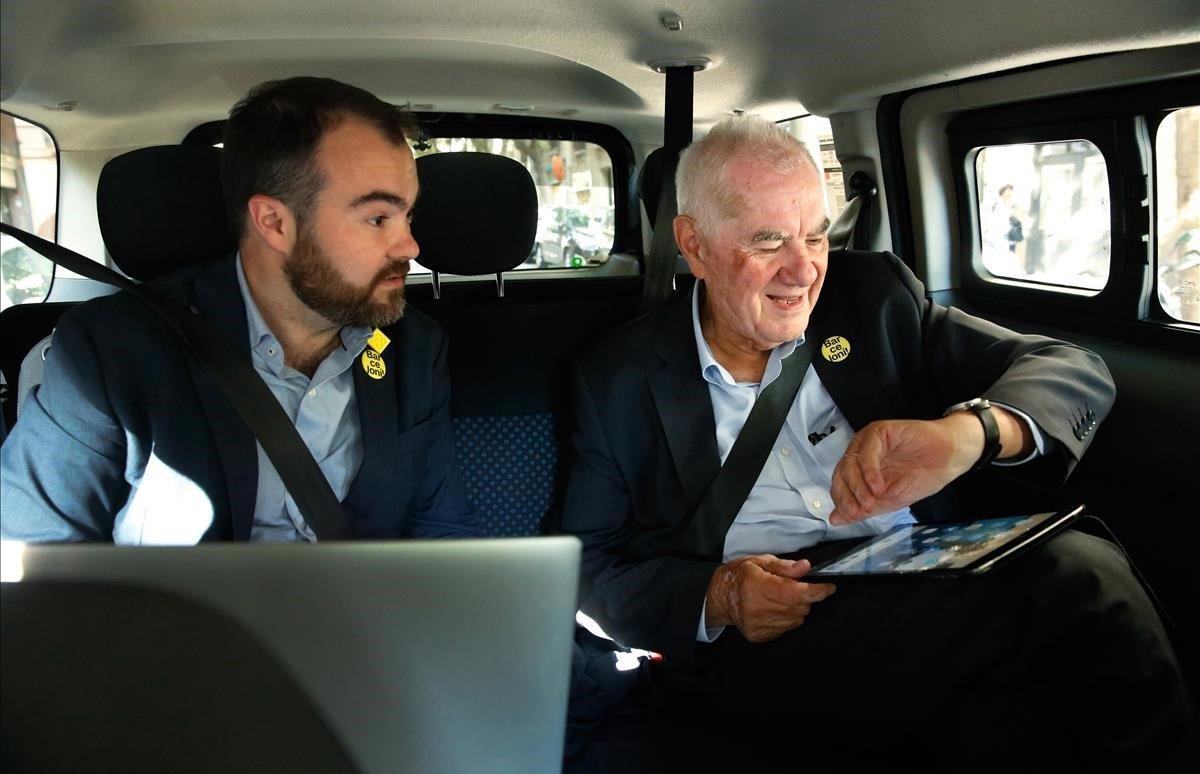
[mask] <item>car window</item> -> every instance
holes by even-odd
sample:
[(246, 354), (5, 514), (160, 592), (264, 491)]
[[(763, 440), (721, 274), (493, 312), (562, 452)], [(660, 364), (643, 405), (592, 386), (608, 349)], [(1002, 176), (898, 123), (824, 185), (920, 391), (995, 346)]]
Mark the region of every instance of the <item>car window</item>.
[(1111, 225), (1108, 176), (1104, 158), (1098, 148), (1086, 139), (1057, 142), (1028, 143), (983, 147), (975, 158), (979, 233), (983, 265), (993, 276), (1098, 291), (1105, 286), (1110, 271)]
[[(58, 172), (57, 149), (51, 136), (42, 128), (9, 114), (0, 113), (0, 221), (53, 241), (56, 237), (56, 216)], [(0, 235), (0, 310), (15, 304), (40, 302), (48, 295), (54, 274), (54, 264), (8, 235)]]
[(804, 143), (821, 168), (829, 217), (835, 220), (846, 206), (846, 197), (841, 164), (837, 157), (830, 120), (819, 116), (810, 115), (780, 122), (781, 126)]
[(1200, 324), (1200, 107), (1193, 106), (1170, 113), (1158, 127), (1155, 144), (1157, 231), (1157, 295), (1164, 312), (1176, 320)]
[[(413, 149), (417, 157), (436, 153), (469, 151), (492, 153), (512, 158), (523, 164), (533, 177), (538, 200), (538, 222), (534, 245), (526, 261), (515, 269), (522, 270), (545, 268), (580, 268), (605, 264), (613, 247), (615, 235), (614, 187), (612, 161), (607, 151), (598, 144), (579, 141), (528, 139), (438, 137), (425, 140)], [(429, 272), (417, 260), (412, 263), (412, 272)]]

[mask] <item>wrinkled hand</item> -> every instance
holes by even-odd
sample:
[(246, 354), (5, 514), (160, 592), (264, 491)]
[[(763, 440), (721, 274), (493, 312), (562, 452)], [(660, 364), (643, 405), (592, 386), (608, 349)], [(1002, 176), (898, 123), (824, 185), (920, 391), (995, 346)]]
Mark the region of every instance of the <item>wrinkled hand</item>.
[(771, 555), (755, 555), (731, 561), (717, 569), (710, 582), (706, 598), (706, 626), (735, 625), (749, 642), (766, 642), (802, 625), (812, 606), (833, 594), (836, 588), (830, 584), (805, 583), (797, 581), (812, 568), (807, 560), (784, 560)]
[(872, 422), (856, 434), (835, 469), (830, 492), (835, 506), (830, 516), (830, 524), (848, 524), (905, 507), (933, 494), (970, 469), (981, 455), (984, 441), (982, 427), (976, 418), (963, 411), (938, 420), (892, 420)]

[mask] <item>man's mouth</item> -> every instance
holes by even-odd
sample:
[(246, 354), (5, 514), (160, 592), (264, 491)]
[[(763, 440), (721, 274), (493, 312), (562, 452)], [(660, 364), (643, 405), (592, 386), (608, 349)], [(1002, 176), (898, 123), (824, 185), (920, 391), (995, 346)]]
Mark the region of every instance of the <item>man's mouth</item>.
[(408, 265), (404, 264), (396, 270), (390, 272), (378, 279), (376, 284), (388, 287), (396, 287), (403, 286), (409, 269)]
[(777, 295), (767, 294), (767, 298), (773, 302), (777, 306), (783, 308), (793, 308), (799, 306), (804, 299), (804, 295)]

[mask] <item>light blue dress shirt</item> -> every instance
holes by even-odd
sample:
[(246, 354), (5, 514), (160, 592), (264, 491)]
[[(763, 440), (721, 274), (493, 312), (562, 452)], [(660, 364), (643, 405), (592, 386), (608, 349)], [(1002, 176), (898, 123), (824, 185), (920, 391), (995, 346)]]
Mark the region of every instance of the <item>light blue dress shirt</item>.
[[(312, 378), (286, 365), (282, 346), (266, 324), (249, 291), (240, 254), (237, 261), (238, 283), (246, 309), (253, 366), (279, 401), (317, 462), (339, 500), (345, 498), (363, 460), (362, 433), (355, 394), (352, 368), (364, 349), (373, 330), (363, 327), (344, 327), (340, 332), (340, 344), (319, 365)], [(316, 536), (307, 524), (261, 445), (257, 443), (258, 477), (251, 541), (316, 541)]]
[[(908, 507), (848, 525), (831, 525), (828, 518), (834, 507), (830, 493), (833, 472), (855, 433), (810, 365), (797, 395), (757, 481), (727, 533), (723, 551), (723, 563), (752, 554), (779, 554), (797, 551), (823, 541), (868, 537), (881, 534), (897, 525), (916, 522)], [(699, 311), (701, 281), (696, 282), (692, 296), (693, 329), (701, 368), (712, 402), (718, 452), (723, 465), (762, 390), (780, 376), (783, 362), (805, 338), (780, 344), (770, 353), (761, 382), (737, 382), (715, 358), (702, 332)], [(712, 642), (725, 627), (705, 627), (705, 607), (701, 613), (697, 635), (698, 642)], [(1036, 444), (1035, 452), (1013, 464), (1018, 464), (1044, 452), (1044, 441), (1035, 423), (1023, 413), (1016, 411), (1032, 428)], [(826, 434), (816, 444), (808, 440), (811, 433)]]

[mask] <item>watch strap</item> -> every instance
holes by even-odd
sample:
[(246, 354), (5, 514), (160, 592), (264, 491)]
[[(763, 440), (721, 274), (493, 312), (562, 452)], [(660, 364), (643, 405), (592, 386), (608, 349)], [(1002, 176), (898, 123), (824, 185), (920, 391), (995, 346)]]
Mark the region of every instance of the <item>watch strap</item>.
[(999, 427), (992, 410), (991, 403), (981, 397), (949, 407), (945, 415), (958, 411), (968, 410), (975, 414), (981, 423), (984, 431), (984, 443), (982, 453), (977, 461), (970, 470), (975, 471), (989, 466), (999, 455), (1002, 449)]

